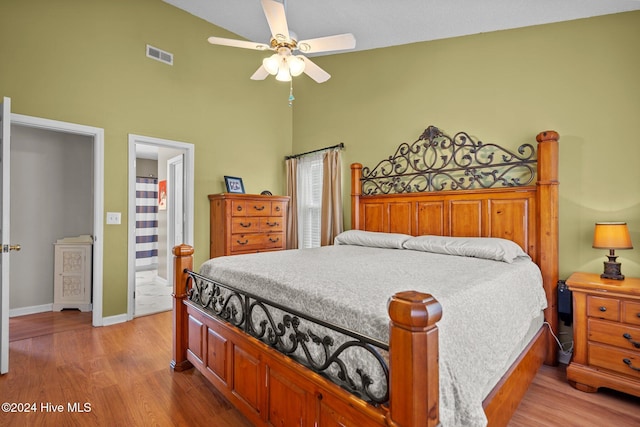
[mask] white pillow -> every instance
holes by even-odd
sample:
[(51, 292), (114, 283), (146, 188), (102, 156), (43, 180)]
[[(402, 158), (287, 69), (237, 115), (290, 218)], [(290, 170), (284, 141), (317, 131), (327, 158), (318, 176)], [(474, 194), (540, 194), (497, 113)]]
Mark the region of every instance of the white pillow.
[(455, 237), (427, 235), (412, 238), (403, 243), (404, 248), (421, 251), (443, 254), (462, 256), (474, 257), (511, 263), (518, 257), (530, 258), (522, 249), (519, 245), (512, 241), (500, 238), (468, 237)]
[(372, 247), (382, 248), (403, 249), (403, 243), (413, 237), (405, 234), (375, 232), (359, 230), (349, 230), (341, 233), (335, 237), (334, 242), (335, 245), (352, 245)]

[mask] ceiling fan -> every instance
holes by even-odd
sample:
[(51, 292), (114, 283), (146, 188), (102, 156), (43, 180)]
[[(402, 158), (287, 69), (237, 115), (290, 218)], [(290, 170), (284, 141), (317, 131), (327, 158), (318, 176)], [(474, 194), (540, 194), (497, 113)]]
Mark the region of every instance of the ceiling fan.
[(277, 52), (269, 57), (264, 59), (263, 63), (251, 77), (252, 80), (263, 80), (269, 75), (275, 75), (277, 80), (286, 82), (291, 81), (291, 77), (304, 73), (317, 82), (322, 84), (332, 76), (303, 55), (293, 53), (297, 51), (304, 53), (316, 53), (337, 50), (353, 49), (356, 43), (355, 38), (351, 33), (323, 37), (299, 41), (294, 33), (289, 31), (287, 23), (284, 4), (273, 0), (261, 0), (262, 5), (272, 36), (269, 44), (215, 37), (209, 37), (208, 42), (212, 44), (265, 51), (269, 50)]

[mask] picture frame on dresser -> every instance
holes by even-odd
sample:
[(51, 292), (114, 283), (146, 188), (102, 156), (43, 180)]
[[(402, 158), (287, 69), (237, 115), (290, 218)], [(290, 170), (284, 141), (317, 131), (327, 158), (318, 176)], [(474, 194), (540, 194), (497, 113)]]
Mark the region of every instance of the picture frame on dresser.
[(245, 191), (242, 178), (229, 176), (224, 176), (225, 185), (228, 193), (240, 194), (244, 194)]

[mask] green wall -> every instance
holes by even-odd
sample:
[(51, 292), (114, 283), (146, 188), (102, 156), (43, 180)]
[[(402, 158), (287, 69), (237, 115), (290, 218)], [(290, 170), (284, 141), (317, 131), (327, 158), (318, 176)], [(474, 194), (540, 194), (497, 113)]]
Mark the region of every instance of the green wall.
[[(346, 146), (343, 154), (345, 203), (349, 208), (348, 165), (354, 161), (373, 166), (380, 160), (392, 154), (400, 143), (414, 141), (427, 126), (432, 124), (451, 134), (466, 131), (486, 142), (500, 143), (513, 148), (523, 143), (535, 143), (535, 137), (541, 130), (556, 130), (560, 135), (560, 278), (566, 277), (574, 271), (602, 272), (606, 251), (590, 248), (595, 221), (627, 220), (634, 245), (640, 247), (640, 114), (640, 11), (581, 20), (317, 58), (312, 59), (334, 76), (321, 86), (306, 80), (296, 86), (297, 98), (294, 110), (293, 146), (296, 153), (344, 141)], [(624, 275), (640, 277), (640, 250), (617, 251)]]
[[(635, 244), (640, 247), (640, 169), (635, 165), (640, 157), (640, 78), (640, 12), (628, 13), (374, 50), (312, 58), (333, 76), (327, 83), (317, 84), (304, 75), (293, 82), (296, 100), (292, 109), (287, 105), (288, 86), (270, 78), (260, 83), (249, 80), (263, 53), (208, 45), (207, 36), (238, 37), (157, 0), (3, 0), (0, 6), (0, 96), (12, 97), (13, 112), (105, 128), (105, 211), (127, 212), (127, 134), (133, 133), (195, 144), (195, 245), (197, 266), (208, 256), (208, 194), (223, 192), (222, 175), (242, 176), (248, 193), (269, 189), (275, 194), (284, 192), (284, 155), (344, 142), (344, 180), (347, 226), (349, 219), (349, 163), (356, 161), (371, 165), (392, 153), (401, 142), (413, 142), (430, 123), (450, 133), (463, 130), (488, 142), (502, 143), (513, 148), (525, 142), (534, 142), (536, 133), (550, 129), (560, 132), (560, 272), (562, 278), (577, 270), (601, 272), (606, 252), (590, 248), (594, 221), (627, 220)], [(122, 226), (104, 226), (104, 317), (127, 312), (127, 227), (125, 214)], [(624, 275), (640, 277), (640, 257), (637, 250), (619, 251)], [(175, 65), (171, 67), (144, 57), (147, 43), (175, 54)]]
[[(208, 257), (208, 194), (223, 192), (223, 174), (243, 177), (247, 193), (256, 193), (269, 188), (275, 195), (284, 193), (284, 156), (291, 153), (292, 112), (287, 102), (289, 87), (272, 80), (256, 82), (249, 79), (264, 54), (245, 50), (213, 46), (206, 42), (208, 36), (234, 37), (236, 36), (158, 0), (3, 0), (0, 6), (0, 96), (10, 96), (14, 113), (94, 126), (105, 129), (105, 186), (104, 211), (123, 212), (123, 224), (104, 227), (104, 317), (127, 312), (127, 193), (128, 133), (187, 142), (195, 145), (195, 245), (197, 266)], [(174, 54), (174, 67), (145, 57), (146, 43)]]

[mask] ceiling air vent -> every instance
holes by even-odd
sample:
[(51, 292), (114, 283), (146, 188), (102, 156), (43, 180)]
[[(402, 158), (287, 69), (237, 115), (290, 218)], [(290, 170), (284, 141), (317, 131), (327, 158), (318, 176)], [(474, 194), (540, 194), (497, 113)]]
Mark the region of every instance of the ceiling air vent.
[(146, 45), (146, 56), (164, 63), (171, 65), (173, 65), (173, 54), (170, 53), (157, 48), (150, 45)]

